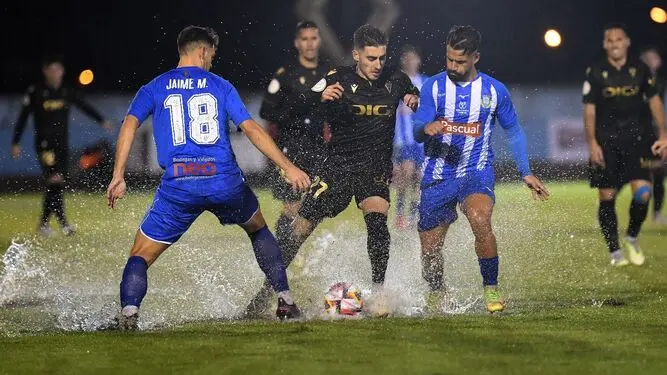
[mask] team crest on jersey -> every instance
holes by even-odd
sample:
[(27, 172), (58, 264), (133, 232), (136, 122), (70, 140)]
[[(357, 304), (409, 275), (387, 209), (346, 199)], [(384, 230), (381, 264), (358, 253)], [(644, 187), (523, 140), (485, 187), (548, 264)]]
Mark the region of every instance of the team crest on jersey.
[(275, 79), (272, 79), (267, 89), (267, 91), (271, 94), (276, 94), (280, 89), (280, 84), (278, 80), (274, 78)]
[(280, 75), (284, 73), (285, 72), (285, 68), (284, 67), (280, 67), (276, 72), (276, 75)]
[(591, 67), (587, 67), (585, 71), (585, 74), (588, 75), (589, 75), (591, 71)]
[(303, 85), (306, 83), (306, 78), (304, 76), (300, 76), (299, 79), (300, 84)]
[(323, 78), (315, 84), (311, 89), (311, 91), (316, 92), (320, 92), (324, 91), (327, 86), (327, 83), (325, 78)]
[(632, 78), (634, 78), (636, 75), (636, 68), (634, 67), (630, 67), (629, 70), (629, 72)]
[(338, 71), (335, 69), (331, 70), (327, 73), (327, 76), (331, 75), (336, 73)]
[(385, 88), (389, 91), (387, 92), (391, 93), (392, 86), (392, 82), (390, 81), (389, 81), (385, 83)]
[(608, 77), (608, 72), (606, 71), (602, 71), (601, 76), (602, 74), (603, 79), (605, 79), (605, 81)]
[(487, 95), (483, 95), (481, 101), (481, 107), (487, 109), (491, 107), (491, 97)]
[(351, 87), (352, 93), (356, 93), (357, 88), (358, 90), (358, 85), (356, 84), (352, 84)]

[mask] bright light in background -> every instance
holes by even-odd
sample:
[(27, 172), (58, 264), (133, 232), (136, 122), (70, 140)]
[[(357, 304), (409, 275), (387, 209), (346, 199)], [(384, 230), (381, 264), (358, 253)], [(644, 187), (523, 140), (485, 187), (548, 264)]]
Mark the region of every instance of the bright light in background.
[(667, 13), (664, 9), (657, 7), (653, 7), (650, 11), (650, 17), (654, 22), (659, 23), (666, 23), (667, 21)]
[(560, 46), (562, 40), (561, 36), (557, 30), (553, 29), (548, 29), (544, 35), (544, 40), (547, 46), (554, 48)]
[(93, 70), (87, 69), (81, 72), (79, 76), (79, 82), (83, 85), (87, 85), (93, 82), (94, 76), (94, 75), (92, 71)]

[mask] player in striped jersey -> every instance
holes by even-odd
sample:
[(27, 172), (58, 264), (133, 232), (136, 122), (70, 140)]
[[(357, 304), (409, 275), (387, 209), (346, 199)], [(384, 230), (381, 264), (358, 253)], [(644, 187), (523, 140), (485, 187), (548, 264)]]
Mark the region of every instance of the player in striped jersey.
[[(395, 129), (393, 158), (394, 168), (392, 182), (397, 190), (395, 228), (404, 229), (416, 223), (419, 195), (418, 191), (421, 178), (421, 167), (424, 156), (423, 145), (415, 141), (413, 134), (413, 120), (414, 112), (402, 102), (397, 111), (396, 127)], [(420, 73), (421, 59), (419, 52), (414, 46), (406, 45), (401, 48), (400, 57), (401, 69), (410, 79), (415, 87), (420, 89), (423, 83), (428, 77)], [(409, 206), (409, 217), (405, 215), (406, 202)]]
[(428, 79), (421, 88), (420, 105), (414, 121), (416, 141), (425, 142), (426, 159), (421, 187), (420, 218), (418, 226), (422, 250), (423, 276), (430, 286), (433, 293), (429, 296), (429, 309), (433, 310), (444, 294), (442, 246), (448, 228), (457, 218), (456, 204), (460, 205), (471, 226), (475, 239), (475, 247), (483, 280), (485, 304), (490, 313), (504, 310), (504, 301), (498, 289), (498, 257), (496, 240), (491, 225), (491, 215), (495, 200), (494, 190), (495, 178), (493, 167), (493, 154), (490, 143), (496, 120), (507, 134), (509, 145), (522, 178), (532, 192), (534, 199), (547, 199), (550, 193), (540, 180), (532, 174), (528, 160), (526, 139), (518, 119), (508, 91), (503, 84), (491, 77), (476, 70), (475, 64), (479, 61), (481, 34), (471, 26), (456, 26), (450, 30), (446, 44), (447, 70)]

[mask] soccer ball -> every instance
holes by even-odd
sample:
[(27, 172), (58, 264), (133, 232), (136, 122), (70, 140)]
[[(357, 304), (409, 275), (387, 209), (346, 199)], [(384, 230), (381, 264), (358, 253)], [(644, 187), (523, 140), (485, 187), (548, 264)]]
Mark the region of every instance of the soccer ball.
[(342, 317), (357, 316), (362, 312), (363, 306), (363, 301), (360, 289), (350, 283), (342, 282), (338, 282), (333, 284), (325, 294), (324, 303), (325, 312), (332, 317)]

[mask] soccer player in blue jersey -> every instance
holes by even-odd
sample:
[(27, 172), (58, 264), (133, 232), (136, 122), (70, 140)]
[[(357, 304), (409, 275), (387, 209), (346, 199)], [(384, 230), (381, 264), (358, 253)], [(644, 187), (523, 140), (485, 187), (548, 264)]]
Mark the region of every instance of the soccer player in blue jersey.
[(113, 178), (107, 190), (108, 206), (113, 208), (117, 199), (122, 198), (127, 190), (124, 175), (128, 155), (137, 129), (149, 115), (153, 116), (153, 129), (159, 163), (165, 171), (153, 202), (139, 228), (120, 285), (121, 313), (118, 319), (119, 329), (136, 329), (140, 304), (147, 291), (147, 269), (170, 245), (176, 242), (203, 211), (209, 211), (216, 215), (221, 224), (236, 224), (242, 227), (250, 237), (257, 261), (279, 297), (277, 315), (281, 319), (299, 317), (299, 312), (290, 293), (285, 269), (276, 240), (267, 227), (254, 194), (247, 185), (233, 153), (229, 139), (228, 120), (232, 121), (239, 131), (243, 131), (254, 145), (282, 169), (295, 190), (306, 190), (310, 184), (309, 177), (284, 156), (267, 133), (250, 117), (235, 88), (227, 81), (209, 72), (218, 44), (218, 35), (210, 28), (188, 26), (179, 33), (177, 41), (180, 59), (177, 67), (157, 77), (138, 91), (130, 107), (119, 134)]
[[(396, 126), (395, 130), (393, 159), (394, 167), (392, 182), (397, 190), (395, 228), (404, 229), (415, 224), (418, 215), (419, 185), (421, 178), (421, 167), (424, 156), (423, 145), (415, 141), (413, 134), (413, 120), (414, 112), (402, 102), (397, 111)], [(406, 45), (401, 48), (400, 55), (401, 70), (409, 77), (415, 87), (420, 89), (423, 83), (428, 77), (420, 73), (421, 59), (419, 52), (414, 46)], [(410, 212), (406, 216), (406, 202)]]
[(498, 256), (496, 240), (491, 225), (491, 217), (495, 199), (494, 191), (495, 179), (493, 165), (493, 153), (490, 146), (491, 138), (496, 120), (505, 131), (513, 156), (523, 180), (530, 189), (535, 199), (548, 199), (549, 191), (531, 171), (528, 160), (526, 139), (519, 122), (507, 88), (497, 80), (476, 70), (475, 65), (480, 59), (479, 49), (481, 34), (471, 26), (455, 26), (449, 32), (446, 43), (447, 70), (428, 79), (422, 87), (420, 95), (420, 106), (415, 116), (415, 138), (420, 142), (425, 142), (425, 165), (421, 187), (420, 218), (418, 225), (422, 251), (423, 276), (433, 292), (429, 297), (429, 309), (444, 296), (442, 245), (448, 228), (457, 218), (457, 203), (468, 220), (475, 238), (475, 246), (483, 282), (486, 307), (489, 312), (498, 312), (504, 310), (504, 301), (498, 289)]

